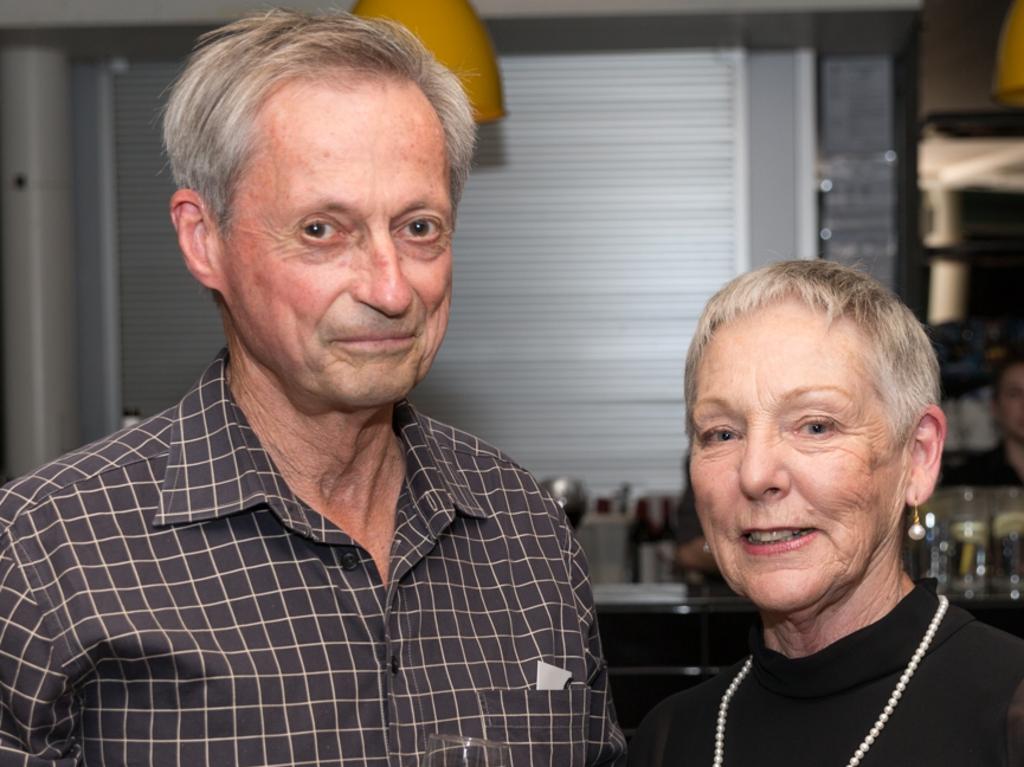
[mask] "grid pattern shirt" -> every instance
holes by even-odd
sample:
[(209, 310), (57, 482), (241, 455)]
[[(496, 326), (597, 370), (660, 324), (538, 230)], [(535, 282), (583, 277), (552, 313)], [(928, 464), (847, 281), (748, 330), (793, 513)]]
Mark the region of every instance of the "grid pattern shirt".
[[(289, 490), (225, 385), (226, 356), (222, 353), (178, 406), (11, 482), (0, 493), (0, 765), (219, 765), (325, 765), (409, 767), (419, 765), (428, 733), (458, 733), (510, 743), (514, 767), (567, 767), (623, 763), (624, 741), (615, 721), (583, 556), (563, 516), (526, 471), (478, 439), (420, 415), (405, 402), (395, 406), (394, 427), (404, 446), (408, 470), (398, 504), (389, 582), (384, 586), (368, 553)], [(537, 690), (537, 667), (541, 660), (573, 674), (565, 689)]]

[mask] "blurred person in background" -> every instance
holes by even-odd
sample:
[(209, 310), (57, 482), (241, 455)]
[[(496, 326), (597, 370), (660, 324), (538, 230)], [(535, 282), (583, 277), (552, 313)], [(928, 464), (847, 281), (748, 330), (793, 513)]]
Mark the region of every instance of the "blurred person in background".
[(992, 417), (1001, 436), (999, 444), (991, 450), (969, 456), (962, 464), (945, 468), (942, 477), (942, 485), (1004, 486), (1024, 484), (1024, 355), (1015, 353), (1000, 364), (994, 375), (992, 401)]
[(676, 528), (677, 534), (676, 565), (684, 581), (691, 583), (702, 583), (708, 575), (720, 582), (718, 568), (704, 534), (697, 514), (694, 494), (689, 469), (690, 457), (688, 453), (684, 459), (684, 490), (679, 503)]

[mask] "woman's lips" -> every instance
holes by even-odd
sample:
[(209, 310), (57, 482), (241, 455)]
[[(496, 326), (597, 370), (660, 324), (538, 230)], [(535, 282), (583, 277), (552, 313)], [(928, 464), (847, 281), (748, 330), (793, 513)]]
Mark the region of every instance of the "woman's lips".
[(786, 527), (748, 530), (740, 536), (745, 550), (753, 554), (761, 554), (765, 555), (785, 553), (802, 547), (811, 541), (816, 535), (818, 531), (814, 528)]

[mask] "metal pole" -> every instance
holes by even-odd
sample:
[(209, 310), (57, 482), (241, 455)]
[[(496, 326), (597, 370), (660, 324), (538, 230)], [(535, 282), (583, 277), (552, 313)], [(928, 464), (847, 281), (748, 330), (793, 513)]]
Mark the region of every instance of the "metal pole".
[(72, 220), (68, 65), (63, 51), (43, 46), (13, 45), (0, 50), (0, 226), (2, 231), (4, 424), (5, 472), (12, 477), (27, 471), (73, 447), (77, 441), (78, 423), (75, 390), (75, 322)]

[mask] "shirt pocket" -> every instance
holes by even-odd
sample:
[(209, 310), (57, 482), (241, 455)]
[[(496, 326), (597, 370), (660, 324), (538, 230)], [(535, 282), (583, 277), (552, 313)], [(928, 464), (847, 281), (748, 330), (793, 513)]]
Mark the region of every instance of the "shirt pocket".
[(517, 767), (585, 767), (587, 728), (591, 689), (584, 683), (572, 683), (564, 690), (499, 689), (481, 690), (478, 694), (483, 715), (486, 739), (508, 743), (511, 748), (513, 764)]

